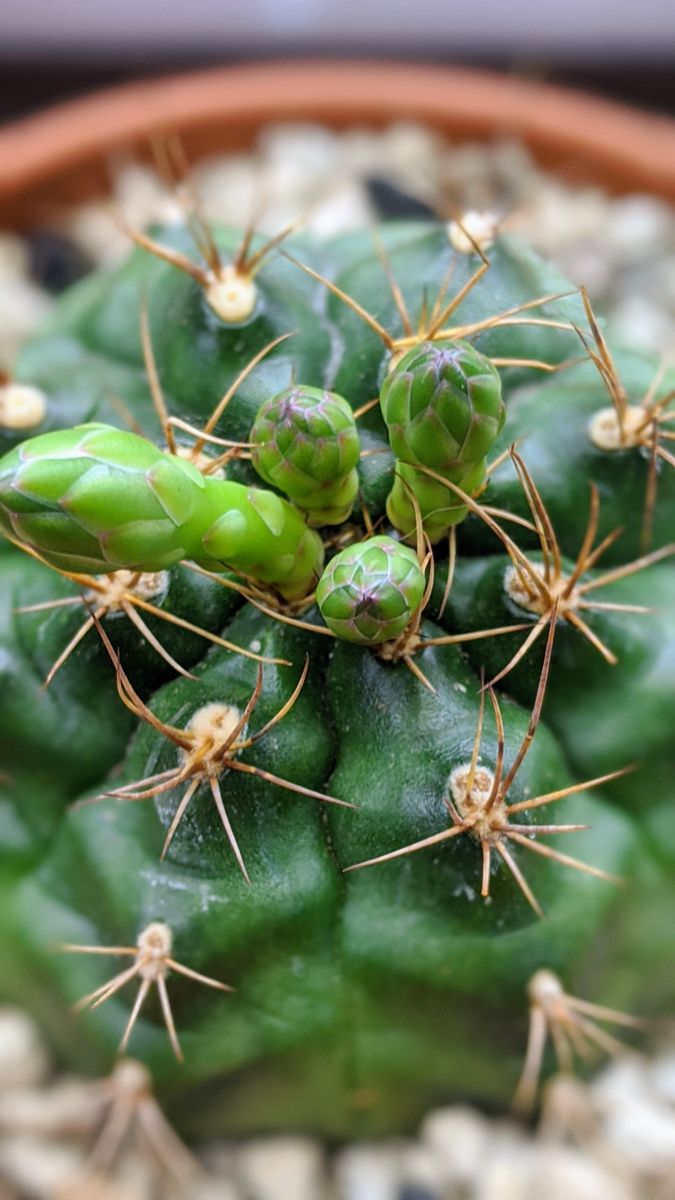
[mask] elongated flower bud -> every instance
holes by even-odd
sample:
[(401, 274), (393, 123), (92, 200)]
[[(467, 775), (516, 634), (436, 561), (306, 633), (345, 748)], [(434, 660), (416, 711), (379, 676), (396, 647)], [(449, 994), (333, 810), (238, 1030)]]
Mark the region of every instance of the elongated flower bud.
[(461, 484), (463, 478), (487, 453), (501, 430), (505, 415), (499, 374), (488, 359), (466, 342), (424, 343), (410, 350), (385, 379), (380, 394), (381, 409), (388, 428), (391, 446), (397, 458), (406, 463), (432, 468), (453, 482)]
[(288, 495), (307, 514), (309, 525), (316, 526), (341, 523), (349, 517), (358, 488), (356, 467), (359, 457), (359, 440), (353, 413), (347, 401), (337, 394), (316, 387), (293, 386), (264, 403), (259, 411), (251, 431), (253, 465), (262, 478)]
[(289, 598), (311, 590), (321, 570), (323, 551), (319, 537), (307, 528), (298, 511), (277, 495), (233, 482), (204, 477), (189, 461), (163, 452), (143, 438), (99, 423), (46, 434), (26, 441), (0, 460), (0, 526), (12, 537), (39, 551), (50, 562), (61, 569), (92, 573), (124, 568), (156, 572), (187, 557), (215, 568), (223, 564), (276, 587)]
[(387, 536), (377, 536), (341, 551), (328, 564), (317, 588), (316, 599), (325, 622), (340, 637), (352, 642), (374, 645), (393, 639), (403, 632), (421, 602), (425, 588), (425, 576), (412, 549)]
[[(393, 526), (406, 537), (414, 534), (416, 526), (415, 501), (419, 508), (425, 532), (432, 544), (441, 540), (453, 526), (462, 521), (468, 513), (468, 508), (453, 491), (409, 464), (398, 462), (393, 485), (386, 504), (387, 514)], [(481, 459), (464, 477), (461, 486), (470, 496), (481, 484), (485, 476), (485, 460)]]

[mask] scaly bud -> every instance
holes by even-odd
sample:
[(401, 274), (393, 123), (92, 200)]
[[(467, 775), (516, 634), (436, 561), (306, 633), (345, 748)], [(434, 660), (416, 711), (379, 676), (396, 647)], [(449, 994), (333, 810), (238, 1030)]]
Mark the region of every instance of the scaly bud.
[(374, 645), (393, 639), (403, 632), (422, 600), (425, 588), (425, 576), (412, 549), (387, 536), (376, 536), (342, 551), (331, 560), (324, 572), (317, 589), (316, 598), (322, 615), (329, 628), (340, 637), (352, 642)]
[(251, 431), (252, 461), (257, 472), (265, 481), (282, 491), (307, 514), (309, 524), (316, 527), (328, 524), (340, 524), (349, 517), (358, 489), (356, 467), (359, 457), (359, 440), (353, 413), (347, 401), (337, 394), (316, 387), (292, 386), (264, 403), (258, 413)]

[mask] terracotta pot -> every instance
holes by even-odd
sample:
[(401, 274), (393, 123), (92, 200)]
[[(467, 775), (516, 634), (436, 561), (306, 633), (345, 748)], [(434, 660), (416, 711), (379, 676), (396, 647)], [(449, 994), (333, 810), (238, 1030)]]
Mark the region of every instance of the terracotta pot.
[(111, 156), (127, 149), (148, 157), (150, 140), (158, 134), (179, 133), (189, 157), (250, 147), (260, 127), (276, 121), (316, 120), (336, 128), (357, 124), (380, 126), (402, 118), (426, 123), (456, 141), (514, 135), (527, 144), (538, 161), (572, 179), (598, 183), (613, 191), (648, 191), (675, 200), (675, 122), (571, 90), (470, 69), (367, 61), (283, 61), (212, 69), (119, 86), (53, 108), (0, 129), (0, 224), (20, 227), (45, 219), (52, 212), (106, 190)]

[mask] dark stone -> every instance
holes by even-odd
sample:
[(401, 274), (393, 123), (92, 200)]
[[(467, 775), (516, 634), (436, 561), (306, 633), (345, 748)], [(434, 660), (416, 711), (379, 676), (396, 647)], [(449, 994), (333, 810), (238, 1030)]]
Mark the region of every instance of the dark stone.
[(418, 1184), (404, 1184), (398, 1196), (397, 1200), (440, 1200), (440, 1192), (430, 1190), (428, 1187)]
[(28, 237), (31, 276), (36, 283), (50, 293), (57, 294), (91, 272), (95, 265), (69, 238), (51, 231), (32, 232)]
[(366, 187), (372, 202), (380, 219), (433, 219), (437, 215), (431, 207), (419, 199), (403, 191), (385, 179), (378, 177), (372, 177), (365, 180)]

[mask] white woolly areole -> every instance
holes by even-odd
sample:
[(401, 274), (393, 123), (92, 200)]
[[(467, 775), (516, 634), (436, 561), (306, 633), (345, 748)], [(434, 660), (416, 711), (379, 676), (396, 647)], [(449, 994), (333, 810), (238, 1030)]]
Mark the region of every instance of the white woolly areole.
[[(524, 572), (519, 572), (513, 565), (509, 565), (504, 571), (504, 590), (509, 598), (520, 607), (532, 612), (543, 612), (543, 599), (532, 583), (528, 579)], [(539, 563), (532, 563), (530, 568), (543, 580), (544, 578), (544, 566)], [(525, 585), (529, 582), (529, 589)]]
[(559, 1000), (564, 995), (562, 984), (556, 975), (548, 969), (539, 969), (531, 978), (528, 984), (528, 995), (532, 1003), (543, 1007)]
[(10, 430), (23, 430), (35, 428), (44, 420), (47, 414), (48, 405), (46, 395), (40, 390), (32, 386), (15, 382), (10, 382), (0, 387), (0, 426)]
[(494, 773), (491, 768), (479, 764), (474, 768), (472, 786), (468, 788), (471, 771), (471, 763), (467, 762), (454, 768), (449, 777), (448, 784), (451, 798), (461, 820), (472, 821), (470, 832), (480, 840), (488, 842), (496, 836), (496, 832), (505, 817), (504, 799), (498, 796), (488, 810), (488, 806), (495, 779)]
[(238, 323), (245, 320), (253, 313), (257, 300), (257, 290), (251, 277), (238, 272), (233, 265), (224, 265), (218, 277), (213, 277), (206, 288), (205, 293), (208, 304), (219, 318), (227, 323)]
[(608, 406), (596, 412), (588, 424), (588, 436), (595, 446), (606, 451), (629, 449), (643, 444), (648, 439), (650, 422), (646, 420), (645, 410), (640, 405), (630, 405), (625, 408), (620, 422), (617, 410), (612, 406)]
[(545, 569), (542, 563), (530, 563), (530, 570), (546, 583), (546, 597), (539, 591), (523, 569), (519, 571), (511, 564), (505, 569), (503, 585), (506, 595), (517, 605), (524, 610), (540, 615), (549, 611), (554, 601), (558, 598), (558, 616), (562, 618), (565, 612), (575, 608), (580, 597), (577, 588), (573, 588), (568, 596), (563, 595), (568, 583), (568, 577), (563, 574), (556, 578), (546, 581)]
[(151, 922), (139, 935), (137, 940), (139, 971), (142, 978), (155, 981), (167, 973), (166, 959), (171, 954), (173, 943), (173, 935), (169, 926), (162, 922)]
[(209, 702), (194, 713), (187, 726), (187, 730), (191, 735), (191, 749), (181, 751), (185, 763), (199, 762), (199, 769), (204, 775), (217, 774), (222, 770), (222, 753), (226, 748), (243, 714), (237, 707), (217, 702)]
[(134, 1059), (124, 1059), (116, 1064), (112, 1073), (112, 1078), (116, 1093), (135, 1098), (151, 1093), (152, 1085), (150, 1073), (142, 1063)]
[(127, 569), (121, 569), (111, 574), (96, 576), (98, 588), (85, 593), (85, 600), (97, 606), (104, 606), (108, 613), (119, 610), (130, 593), (148, 602), (168, 590), (169, 575), (168, 571), (138, 573)]

